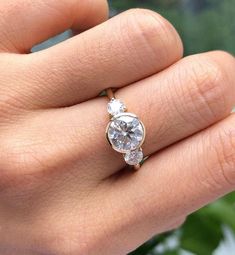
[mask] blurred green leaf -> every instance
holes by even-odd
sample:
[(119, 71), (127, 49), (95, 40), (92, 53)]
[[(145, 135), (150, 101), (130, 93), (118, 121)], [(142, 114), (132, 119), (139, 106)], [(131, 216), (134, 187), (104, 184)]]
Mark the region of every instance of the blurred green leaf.
[[(165, 251), (162, 255), (179, 255), (179, 251), (177, 250), (173, 250), (169, 251)], [(158, 255), (157, 252), (156, 255)], [(154, 255), (155, 255), (155, 254), (154, 253)], [(160, 255), (160, 254), (159, 253), (159, 255)]]
[[(200, 213), (199, 211), (201, 218), (202, 218), (208, 215), (209, 215), (210, 218), (213, 218), (220, 222), (220, 224), (225, 224), (230, 227), (233, 232), (235, 233), (235, 208), (231, 206), (228, 202), (228, 200), (232, 199), (234, 195), (231, 195), (231, 197), (228, 197), (223, 200), (221, 199), (210, 205), (205, 208)], [(226, 200), (227, 198), (227, 202)]]
[(232, 208), (235, 208), (235, 192), (233, 192), (229, 194), (223, 198), (223, 200), (230, 204), (230, 205), (234, 207)]
[(152, 252), (155, 247), (159, 244), (165, 241), (172, 233), (164, 233), (166, 234), (159, 235), (153, 238), (152, 239), (141, 246), (134, 251), (129, 254), (130, 255), (145, 255), (149, 253), (152, 255), (150, 252)]
[(203, 218), (197, 213), (189, 216), (186, 222), (182, 228), (181, 245), (182, 248), (191, 252), (201, 255), (211, 255), (218, 246), (220, 242), (223, 238), (223, 234), (221, 226), (221, 222), (215, 218), (209, 216), (209, 214), (205, 214)]

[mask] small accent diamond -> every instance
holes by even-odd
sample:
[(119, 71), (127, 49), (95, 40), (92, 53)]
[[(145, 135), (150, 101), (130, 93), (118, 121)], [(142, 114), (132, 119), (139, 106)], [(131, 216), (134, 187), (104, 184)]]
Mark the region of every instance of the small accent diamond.
[(143, 159), (144, 155), (143, 157), (143, 153), (141, 149), (137, 149), (137, 150), (127, 152), (124, 156), (124, 158), (127, 164), (132, 165), (136, 165), (140, 163)]
[(108, 104), (107, 111), (108, 109), (109, 115), (110, 113), (113, 117), (114, 116), (118, 114), (122, 113), (126, 111), (126, 107), (123, 102), (118, 99), (114, 99), (114, 97)]

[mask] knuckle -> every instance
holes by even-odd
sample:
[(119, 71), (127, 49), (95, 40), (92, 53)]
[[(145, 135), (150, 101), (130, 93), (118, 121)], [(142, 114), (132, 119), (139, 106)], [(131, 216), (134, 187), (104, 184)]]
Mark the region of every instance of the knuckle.
[(234, 66), (235, 62), (234, 56), (228, 52), (222, 50), (218, 50), (211, 53), (211, 54), (215, 56), (217, 59), (221, 59), (225, 61), (227, 63), (233, 66)]
[(221, 85), (221, 82), (226, 82), (227, 84), (230, 74), (230, 73), (227, 68), (228, 65), (232, 65), (232, 62), (235, 63), (234, 59), (231, 54), (228, 53), (223, 51), (216, 51), (211, 53), (207, 55), (204, 55), (206, 64), (209, 66), (208, 72), (211, 78), (211, 82), (217, 82), (217, 85)]
[[(153, 53), (158, 55), (162, 53), (168, 54), (167, 57), (171, 57), (174, 56), (172, 48), (174, 44), (174, 51), (177, 55), (182, 55), (182, 44), (180, 39), (176, 31), (172, 25), (165, 19), (160, 15), (154, 11), (143, 9), (132, 9), (124, 12), (125, 34), (127, 30), (127, 32), (132, 41), (140, 41), (144, 44), (149, 48), (150, 48)], [(166, 53), (170, 52), (171, 52), (171, 55)], [(158, 40), (158, 43), (155, 41)], [(164, 48), (164, 50), (161, 49)]]
[(154, 18), (155, 17), (153, 16), (158, 14), (154, 14), (152, 11), (141, 9), (133, 9), (126, 11), (123, 22), (124, 22), (128, 29), (128, 32), (130, 36), (137, 36), (144, 37), (144, 39), (148, 39), (149, 38), (154, 34), (155, 34), (157, 30), (157, 26), (162, 28), (162, 22), (160, 22), (160, 19)]
[(223, 130), (209, 138), (210, 140), (210, 145), (212, 153), (212, 156), (208, 158), (209, 161), (207, 169), (207, 173), (210, 178), (205, 178), (211, 183), (208, 183), (208, 187), (213, 191), (211, 192), (219, 191), (225, 188), (231, 189), (229, 188), (234, 188), (235, 182), (235, 132), (231, 130)]
[(135, 8), (137, 9), (132, 9), (128, 10), (125, 12), (125, 16), (127, 21), (132, 21), (133, 23), (137, 23), (143, 30), (147, 29), (146, 30), (150, 29), (151, 32), (153, 29), (156, 30), (156, 26), (163, 27), (163, 29), (165, 28), (167, 21), (161, 16), (157, 13), (153, 11), (145, 9), (141, 9)]
[(227, 130), (222, 132), (222, 133), (218, 135), (219, 144), (220, 145), (215, 147), (219, 148), (217, 150), (217, 159), (219, 166), (219, 172), (221, 179), (221, 181), (230, 186), (234, 187), (235, 183), (235, 132), (232, 130)]
[(203, 117), (207, 116), (215, 118), (219, 118), (227, 110), (228, 106), (228, 101), (226, 97), (228, 86), (227, 76), (225, 68), (220, 64), (212, 58), (203, 56), (204, 57), (195, 56), (194, 59), (190, 59), (192, 68), (190, 69), (189, 82), (194, 85), (189, 87), (189, 91), (187, 91), (190, 95), (190, 102), (193, 102), (195, 108)]

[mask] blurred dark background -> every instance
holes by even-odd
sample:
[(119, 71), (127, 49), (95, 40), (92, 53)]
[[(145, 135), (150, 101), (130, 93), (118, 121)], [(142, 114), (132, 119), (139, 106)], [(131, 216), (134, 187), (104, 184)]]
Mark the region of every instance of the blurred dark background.
[[(235, 54), (235, 0), (110, 0), (111, 12), (111, 16), (131, 8), (146, 8), (151, 9), (161, 14), (171, 22), (176, 28), (181, 36), (184, 43), (185, 55), (193, 54), (201, 52), (220, 49)], [(132, 255), (188, 255), (192, 254), (201, 255), (231, 255), (235, 254), (235, 192), (223, 198), (188, 217), (186, 222), (179, 230), (159, 235), (154, 238), (130, 254)]]

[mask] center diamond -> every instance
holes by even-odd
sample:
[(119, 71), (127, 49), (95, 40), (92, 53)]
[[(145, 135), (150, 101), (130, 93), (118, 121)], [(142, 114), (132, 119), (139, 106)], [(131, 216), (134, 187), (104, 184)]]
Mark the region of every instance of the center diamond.
[(125, 153), (129, 151), (135, 150), (141, 146), (144, 140), (145, 134), (144, 126), (143, 125), (141, 121), (134, 115), (130, 113), (122, 113), (112, 118), (107, 128), (107, 137), (113, 148), (115, 150), (122, 153)]

